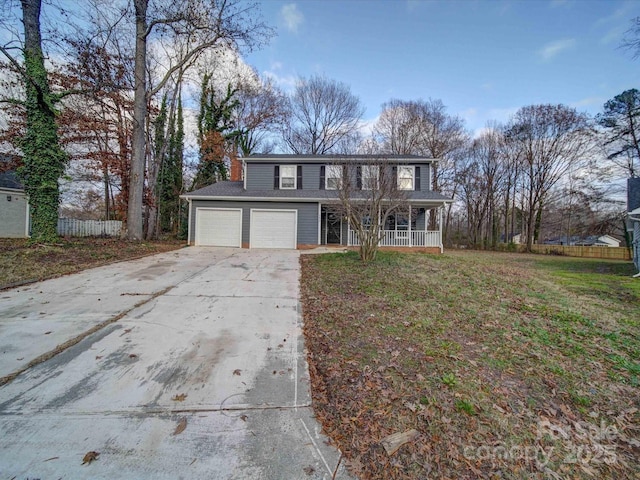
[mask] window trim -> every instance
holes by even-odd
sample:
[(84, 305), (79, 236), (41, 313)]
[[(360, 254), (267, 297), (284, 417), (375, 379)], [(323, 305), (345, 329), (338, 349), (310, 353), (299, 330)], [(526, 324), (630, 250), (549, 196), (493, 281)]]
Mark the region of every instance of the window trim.
[[(342, 165), (325, 165), (325, 190), (339, 190), (342, 186), (343, 179), (344, 175), (344, 169)], [(330, 186), (329, 180), (337, 180), (336, 185), (334, 186)], [(336, 173), (338, 175), (330, 175)]]
[[(404, 191), (411, 191), (415, 190), (416, 184), (416, 170), (415, 166), (409, 165), (399, 165), (397, 168), (397, 189)], [(407, 188), (403, 188), (401, 184), (402, 179), (407, 181), (408, 177), (402, 177), (400, 173), (402, 169), (411, 170), (411, 185)]]
[[(297, 189), (297, 165), (279, 165), (279, 189), (284, 190), (293, 190)], [(283, 186), (283, 179), (293, 179), (293, 186)], [(293, 173), (292, 175), (284, 175), (285, 169), (292, 169)]]
[[(380, 165), (362, 165), (361, 172), (361, 190), (373, 190), (379, 188), (380, 176)], [(375, 169), (375, 177), (370, 175), (368, 176), (365, 175), (365, 171), (370, 172), (370, 169)], [(375, 178), (376, 182), (375, 184), (375, 188), (372, 188), (371, 182), (368, 180)]]

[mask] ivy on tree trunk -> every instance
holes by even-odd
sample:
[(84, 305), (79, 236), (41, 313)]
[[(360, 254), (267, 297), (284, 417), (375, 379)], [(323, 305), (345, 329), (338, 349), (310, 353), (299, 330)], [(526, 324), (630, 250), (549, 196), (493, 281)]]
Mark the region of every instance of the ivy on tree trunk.
[(22, 0), (23, 18), (25, 35), (24, 70), (26, 92), (26, 133), (21, 143), (23, 154), (23, 165), (19, 170), (30, 204), (32, 224), (32, 242), (54, 242), (58, 239), (57, 230), (58, 210), (60, 199), (58, 180), (63, 175), (67, 158), (60, 146), (56, 122), (56, 113), (54, 105), (57, 99), (50, 91), (41, 43), (40, 22), (41, 0)]

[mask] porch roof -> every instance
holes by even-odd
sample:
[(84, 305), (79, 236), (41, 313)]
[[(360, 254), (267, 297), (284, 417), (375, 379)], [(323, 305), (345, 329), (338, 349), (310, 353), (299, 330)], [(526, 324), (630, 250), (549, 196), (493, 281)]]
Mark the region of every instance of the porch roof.
[[(337, 190), (304, 189), (256, 190), (245, 190), (242, 182), (222, 181), (182, 195), (181, 198), (196, 200), (233, 200), (248, 201), (252, 200), (273, 201), (310, 202), (329, 202), (334, 203), (338, 201)], [(452, 199), (433, 191), (407, 191), (408, 197), (408, 202), (416, 204), (430, 204), (439, 205), (452, 202)], [(354, 194), (354, 200), (359, 199)]]

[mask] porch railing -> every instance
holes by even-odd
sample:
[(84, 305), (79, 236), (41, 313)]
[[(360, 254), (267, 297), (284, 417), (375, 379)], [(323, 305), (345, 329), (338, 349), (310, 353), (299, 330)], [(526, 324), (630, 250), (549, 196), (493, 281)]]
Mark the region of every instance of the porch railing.
[[(441, 237), (439, 231), (407, 231), (385, 230), (382, 233), (379, 246), (398, 247), (441, 247)], [(360, 243), (356, 232), (349, 229), (348, 236), (348, 246), (358, 246)]]

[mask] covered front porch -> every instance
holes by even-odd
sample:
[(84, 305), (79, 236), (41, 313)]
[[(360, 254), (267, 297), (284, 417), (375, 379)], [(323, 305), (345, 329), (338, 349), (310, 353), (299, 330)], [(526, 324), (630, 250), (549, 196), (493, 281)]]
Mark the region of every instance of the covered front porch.
[[(412, 206), (387, 218), (384, 225), (384, 229), (380, 232), (379, 246), (395, 248), (436, 248), (443, 252), (442, 232), (443, 206)], [(351, 229), (348, 220), (339, 214), (339, 210), (329, 205), (321, 206), (321, 245), (332, 245), (359, 246), (360, 242), (357, 232)]]

